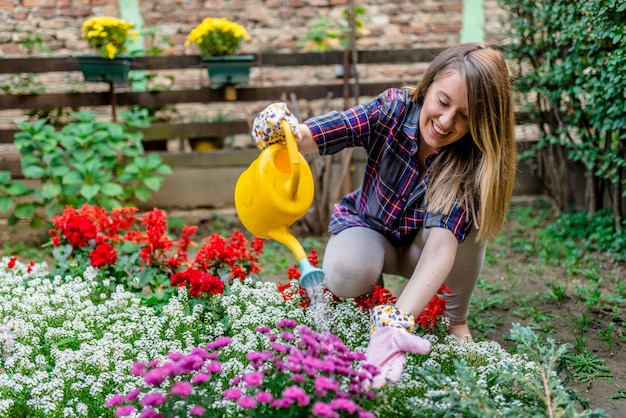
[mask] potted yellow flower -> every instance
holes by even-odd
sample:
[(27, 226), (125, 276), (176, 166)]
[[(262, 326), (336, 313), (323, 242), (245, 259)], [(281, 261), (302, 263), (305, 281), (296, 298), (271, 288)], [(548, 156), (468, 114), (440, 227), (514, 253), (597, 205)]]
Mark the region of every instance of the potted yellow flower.
[(250, 37), (243, 26), (224, 18), (217, 18), (207, 17), (189, 33), (185, 46), (189, 46), (192, 42), (198, 46), (203, 60), (207, 66), (212, 85), (216, 86), (240, 84), (246, 84), (249, 80), (250, 68), (254, 59), (254, 55), (237, 55), (244, 41), (249, 41)]
[(97, 51), (98, 55), (77, 56), (86, 81), (125, 82), (131, 65), (131, 59), (123, 54), (127, 51), (127, 44), (137, 41), (139, 34), (134, 28), (134, 24), (118, 18), (104, 16), (91, 18), (83, 23), (81, 34), (91, 47)]

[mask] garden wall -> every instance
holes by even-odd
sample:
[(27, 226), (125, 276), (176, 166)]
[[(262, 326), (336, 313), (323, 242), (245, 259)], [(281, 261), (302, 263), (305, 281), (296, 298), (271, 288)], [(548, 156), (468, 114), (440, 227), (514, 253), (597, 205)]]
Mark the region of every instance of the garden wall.
[[(161, 40), (162, 54), (170, 57), (195, 55), (198, 50), (184, 45), (188, 32), (206, 16), (223, 16), (243, 24), (252, 37), (241, 52), (256, 54), (259, 64), (252, 71), (251, 89), (267, 89), (276, 86), (294, 86), (341, 83), (336, 77), (334, 65), (312, 61), (303, 66), (263, 66), (265, 55), (299, 53), (305, 51), (301, 41), (307, 28), (319, 17), (329, 17), (337, 21), (348, 4), (348, 0), (167, 0), (147, 1), (125, 0), (0, 0), (0, 56), (7, 58), (42, 56), (69, 57), (90, 52), (80, 36), (81, 24), (90, 17), (107, 15), (122, 17), (144, 27), (156, 26), (162, 35), (168, 35), (170, 45)], [(365, 24), (370, 33), (358, 41), (358, 49), (380, 51), (419, 48), (441, 49), (468, 39), (462, 30), (478, 23), (480, 27), (468, 36), (499, 46), (504, 42), (499, 18), (503, 12), (497, 8), (497, 1), (465, 0), (392, 0), (386, 1), (366, 0), (356, 2), (365, 8), (368, 17)], [(233, 136), (230, 148), (222, 151), (197, 153), (191, 152), (183, 137), (168, 142), (168, 152), (163, 153), (164, 160), (173, 167), (174, 173), (167, 177), (162, 188), (145, 206), (168, 208), (232, 208), (232, 193), (237, 178), (259, 152), (251, 147), (249, 135)], [(264, 98), (256, 102), (251, 100), (229, 102), (206, 100), (175, 103), (160, 115), (165, 123), (186, 123), (220, 121), (252, 122), (253, 116), (271, 100)], [(352, 79), (351, 84), (384, 83), (395, 85), (415, 82), (428, 64), (424, 61), (402, 62), (358, 62), (358, 83)], [(32, 74), (31, 86), (41, 86), (47, 95), (88, 92), (106, 94), (108, 87), (105, 83), (84, 83), (79, 72), (52, 71)], [(210, 92), (205, 68), (171, 68), (158, 71), (149, 89), (156, 87), (165, 93), (192, 92)], [(302, 118), (333, 108), (341, 109), (347, 101), (337, 93), (329, 100), (320, 86), (319, 99), (294, 99)], [(516, 194), (536, 194), (542, 191), (528, 164), (520, 164)], [(25, 109), (10, 109), (0, 106), (0, 129), (15, 129), (15, 121), (26, 119)], [(14, 173), (19, 171), (19, 162), (8, 143), (0, 146), (0, 168), (11, 168)], [(16, 88), (20, 74), (0, 74), (0, 82), (12, 94), (29, 94), (28, 85), (23, 92)], [(356, 151), (351, 168), (351, 183), (359, 185), (363, 157)], [(521, 149), (535, 138), (532, 127), (518, 126)], [(110, 106), (80, 106), (100, 113), (103, 118), (111, 118)], [(26, 41), (42, 41), (48, 51), (35, 47), (29, 52)], [(289, 100), (289, 91), (286, 87), (282, 94), (273, 96), (272, 100)], [(132, 86), (117, 86), (120, 95), (131, 94)], [(11, 98), (0, 94), (0, 103)]]

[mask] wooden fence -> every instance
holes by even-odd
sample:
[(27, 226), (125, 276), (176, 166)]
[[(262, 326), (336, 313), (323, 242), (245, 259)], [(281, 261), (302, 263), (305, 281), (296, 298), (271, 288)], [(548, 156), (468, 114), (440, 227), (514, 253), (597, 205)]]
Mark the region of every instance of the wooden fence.
[[(212, 153), (163, 153), (164, 160), (173, 168), (174, 173), (167, 177), (161, 189), (148, 204), (164, 208), (186, 208), (232, 206), (232, 193), (236, 179), (255, 157), (256, 151), (224, 150)], [(109, 92), (21, 94), (0, 94), (0, 110), (18, 109), (22, 110), (108, 106), (160, 106), (187, 103), (218, 103), (227, 101), (224, 88), (201, 88), (151, 91), (129, 91), (115, 92), (112, 84)], [(402, 80), (387, 80), (383, 82), (363, 82), (343, 76), (345, 78), (315, 84), (256, 86), (236, 86), (236, 102), (267, 102), (295, 96), (299, 100), (315, 100), (329, 98), (351, 98), (357, 96), (375, 96), (386, 88), (402, 86)], [(226, 121), (175, 123), (156, 123), (144, 130), (144, 140), (152, 141), (183, 137), (189, 139), (206, 137), (208, 132), (216, 136), (226, 136), (249, 133), (250, 129), (248, 120), (230, 120)], [(313, 66), (334, 65), (349, 62), (349, 56), (339, 51), (321, 53), (265, 53), (256, 55), (254, 66), (261, 67)], [(0, 74), (63, 72), (79, 71), (78, 61), (73, 57), (59, 58), (0, 58)], [(403, 50), (358, 51), (354, 60), (360, 64), (428, 63), (441, 49), (409, 49)], [(204, 67), (200, 56), (177, 56), (137, 57), (133, 59), (132, 69), (153, 71), (191, 69)], [(20, 177), (19, 159), (0, 155), (0, 170), (10, 170), (15, 177)], [(542, 192), (537, 182), (532, 176), (519, 181), (519, 193), (530, 194)], [(353, 177), (352, 182), (358, 184), (360, 169), (363, 159), (356, 152), (351, 171)], [(0, 129), (0, 144), (12, 143), (16, 128)], [(344, 167), (337, 172), (346, 172)]]

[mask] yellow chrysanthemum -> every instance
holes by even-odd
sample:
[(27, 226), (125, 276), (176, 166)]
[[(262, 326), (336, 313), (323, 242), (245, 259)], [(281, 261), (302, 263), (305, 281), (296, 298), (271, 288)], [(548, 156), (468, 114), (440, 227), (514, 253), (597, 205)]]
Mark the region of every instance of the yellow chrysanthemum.
[(201, 54), (207, 56), (220, 56), (235, 55), (240, 48), (243, 41), (249, 41), (250, 38), (245, 28), (241, 25), (224, 18), (205, 18), (202, 22), (195, 27), (189, 34), (185, 44), (187, 47), (190, 43), (194, 43), (199, 46)]
[(117, 55), (127, 51), (126, 43), (131, 43), (137, 40), (139, 36), (138, 32), (134, 29), (134, 24), (121, 19), (106, 16), (104, 17), (95, 17), (90, 19), (83, 23), (82, 30), (82, 37), (87, 41), (89, 45), (97, 50), (102, 57), (112, 59)]

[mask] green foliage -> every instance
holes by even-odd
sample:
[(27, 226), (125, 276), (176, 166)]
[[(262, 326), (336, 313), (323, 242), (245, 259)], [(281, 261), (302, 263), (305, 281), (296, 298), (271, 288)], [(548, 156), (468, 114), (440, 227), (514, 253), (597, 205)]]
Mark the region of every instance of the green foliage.
[(90, 112), (77, 112), (73, 114), (75, 121), (69, 123), (58, 131), (44, 119), (17, 123), (20, 130), (15, 136), (15, 145), (21, 155), (21, 166), (25, 178), (39, 180), (41, 188), (31, 188), (26, 183), (13, 180), (9, 172), (0, 172), (0, 212), (11, 211), (8, 223), (12, 225), (21, 220), (30, 220), (33, 227), (40, 226), (46, 215), (49, 219), (68, 205), (79, 208), (83, 203), (95, 204), (106, 209), (130, 205), (136, 200), (147, 201), (153, 192), (159, 190), (164, 176), (172, 171), (155, 152), (145, 156), (141, 142), (142, 134), (136, 127), (145, 126), (146, 122), (136, 115), (126, 113), (127, 124), (96, 121), (96, 115)]
[[(513, 42), (505, 48), (509, 58), (517, 63), (518, 72), (515, 76), (515, 89), (523, 96), (541, 131), (540, 151), (555, 145), (563, 147), (569, 159), (583, 163), (592, 182), (591, 186), (601, 191), (600, 185), (604, 183), (615, 191), (614, 196), (623, 195), (626, 190), (626, 147), (626, 97), (623, 92), (626, 81), (626, 45), (623, 25), (626, 8), (624, 0), (591, 0), (583, 2), (560, 0), (539, 3), (528, 0), (500, 0), (499, 4), (507, 11), (506, 26)], [(594, 205), (602, 203), (589, 196), (588, 211), (593, 212)], [(568, 188), (566, 184), (553, 185), (553, 190)], [(551, 162), (561, 164), (560, 170), (565, 169), (565, 160)], [(563, 209), (572, 202), (561, 202)]]
[[(349, 11), (347, 8), (343, 10), (341, 19), (332, 19), (324, 17), (317, 18), (307, 30), (303, 39), (300, 40), (300, 45), (306, 49), (311, 51), (322, 52), (334, 49), (346, 50), (350, 47)], [(355, 32), (356, 41), (370, 32), (365, 27), (365, 23), (369, 18), (366, 14), (366, 9), (362, 6), (356, 5), (354, 9), (355, 19), (354, 18)]]

